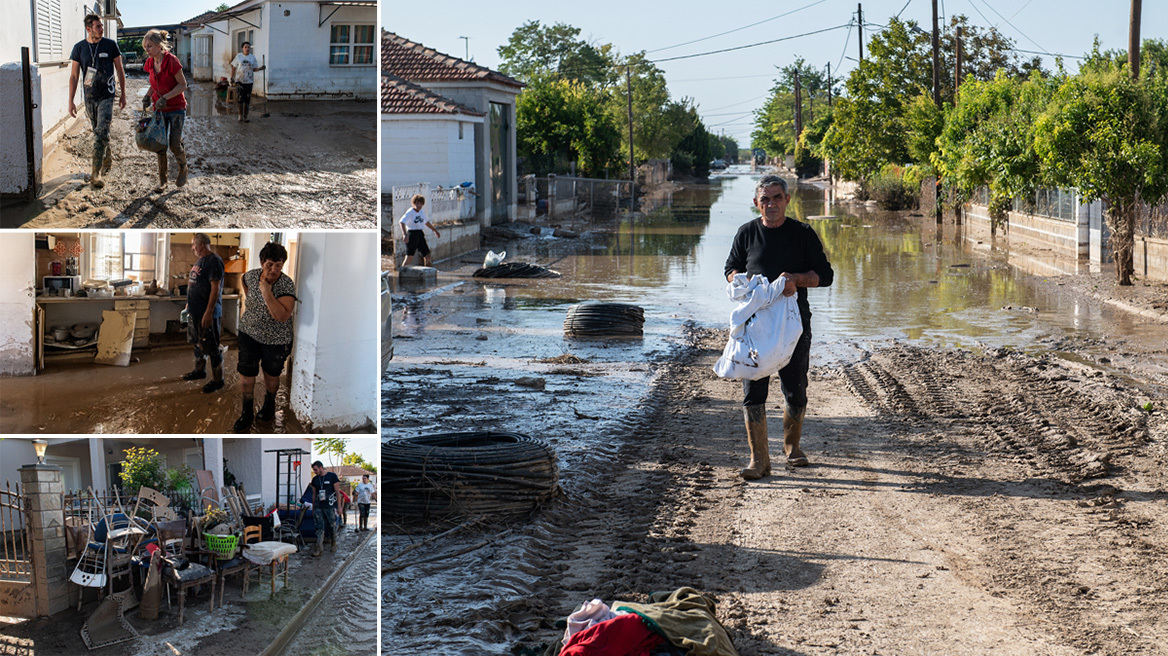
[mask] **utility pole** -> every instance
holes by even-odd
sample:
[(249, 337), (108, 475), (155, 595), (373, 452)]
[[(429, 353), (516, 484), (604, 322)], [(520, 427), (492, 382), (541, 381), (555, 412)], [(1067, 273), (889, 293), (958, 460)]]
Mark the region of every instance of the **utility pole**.
[(1132, 0), (1131, 7), (1129, 34), (1128, 57), (1130, 73), (1132, 80), (1135, 81), (1139, 79), (1140, 57), (1140, 49), (1141, 45), (1140, 36), (1141, 20), (1142, 0)]
[(830, 63), (829, 61), (827, 64), (827, 97), (829, 108), (832, 106), (832, 83)]
[(938, 4), (937, 0), (932, 0), (932, 51), (933, 67), (932, 74), (934, 103), (937, 108), (941, 108), (940, 89), (939, 36), (938, 21)]
[(464, 40), (465, 52), (464, 61), (469, 61), (469, 37), (463, 36), (459, 36), (460, 39)]
[(796, 66), (794, 73), (794, 89), (795, 111), (795, 121), (796, 143), (797, 143), (802, 131), (801, 91), (801, 88), (798, 68)]
[(956, 29), (956, 60), (954, 84), (954, 105), (957, 101), (958, 93), (961, 82), (963, 55), (963, 27), (959, 25)]
[(859, 46), (859, 62), (862, 63), (863, 59), (863, 27), (862, 8), (862, 4), (858, 2), (857, 9), (857, 14), (858, 32), (859, 36), (858, 40)]
[(631, 64), (626, 64), (626, 74), (628, 101), (628, 117), (629, 139), (630, 156), (629, 157), (629, 169), (632, 204), (630, 207), (630, 213), (635, 207), (635, 164), (633, 134), (633, 101), (631, 79)]

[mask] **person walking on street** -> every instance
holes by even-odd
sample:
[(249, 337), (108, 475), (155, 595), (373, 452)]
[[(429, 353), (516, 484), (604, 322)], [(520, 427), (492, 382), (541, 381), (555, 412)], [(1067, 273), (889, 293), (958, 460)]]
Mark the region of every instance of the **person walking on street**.
[[(239, 356), (237, 367), (240, 378), (242, 411), (233, 428), (234, 433), (247, 433), (254, 419), (271, 422), (275, 415), (275, 398), (279, 388), (280, 376), (293, 345), (292, 315), (296, 299), (294, 282), (281, 270), (288, 257), (285, 247), (276, 243), (266, 243), (259, 253), (261, 267), (243, 274), (244, 309), (239, 322), (238, 338)], [(254, 413), (254, 388), (261, 366), (264, 374), (265, 396), (259, 413)]]
[(194, 345), (195, 369), (182, 376), (183, 380), (196, 380), (206, 378), (206, 358), (211, 360), (213, 379), (203, 386), (203, 393), (212, 393), (224, 387), (222, 368), (222, 354), (220, 348), (220, 323), (222, 312), (222, 283), (224, 275), (224, 265), (221, 257), (210, 250), (210, 238), (204, 233), (194, 233), (192, 241), (192, 250), (197, 260), (190, 270), (187, 292), (187, 306), (188, 318), (187, 329), (188, 343)]
[(423, 227), (429, 227), (438, 238), (441, 234), (431, 223), (424, 211), (425, 197), (420, 194), (415, 194), (411, 200), (412, 208), (405, 213), (400, 220), (404, 239), (406, 242), (407, 256), (402, 266), (409, 266), (414, 254), (418, 253), (424, 266), (431, 267), (431, 251), (426, 242)]
[(316, 543), (311, 555), (318, 558), (323, 552), (323, 544), (327, 534), (330, 541), (330, 551), (336, 552), (336, 518), (340, 488), (339, 479), (335, 473), (325, 471), (322, 461), (314, 461), (311, 466), (314, 476), (310, 484), (313, 492), (313, 516), (316, 533)]
[(112, 152), (110, 137), (114, 99), (117, 95), (120, 110), (126, 108), (126, 85), (122, 56), (115, 40), (104, 38), (104, 25), (98, 15), (88, 14), (84, 19), (86, 38), (74, 45), (70, 56), (71, 66), (69, 85), (68, 114), (72, 117), (76, 117), (75, 95), (79, 79), (83, 80), (84, 106), (94, 134), (94, 146), (90, 184), (99, 189), (104, 186), (103, 177), (112, 167)]
[(238, 118), (239, 122), (249, 122), (248, 116), (252, 91), (254, 83), (254, 73), (264, 70), (267, 66), (260, 66), (256, 58), (251, 52), (251, 43), (245, 41), (241, 47), (241, 52), (237, 54), (231, 63), (231, 78), (237, 86), (237, 102), (239, 110)]
[[(835, 275), (818, 236), (809, 225), (784, 215), (790, 199), (786, 181), (780, 176), (766, 175), (756, 185), (754, 203), (761, 213), (761, 217), (742, 225), (735, 236), (724, 270), (728, 283), (736, 273), (765, 276), (768, 281), (776, 281), (780, 275), (788, 277), (783, 296), (796, 295), (803, 329), (789, 364), (778, 372), (785, 401), (783, 424), (784, 449), (789, 467), (807, 466), (809, 461), (800, 444), (806, 406), (811, 335), (811, 313), (807, 299), (807, 288), (831, 286)], [(765, 405), (768, 395), (770, 376), (755, 381), (743, 380), (745, 422), (751, 456), (748, 466), (741, 471), (741, 476), (751, 481), (770, 474), (770, 466)]]
[[(148, 56), (144, 68), (148, 72), (150, 91), (144, 99), (144, 108), (153, 105), (153, 111), (161, 113), (169, 134), (169, 149), (174, 155), (178, 168), (175, 184), (180, 188), (186, 185), (188, 174), (187, 156), (182, 138), (187, 106), (184, 93), (187, 88), (187, 82), (178, 58), (170, 52), (168, 40), (169, 34), (166, 30), (151, 29), (143, 39), (143, 48)], [(168, 180), (168, 163), (166, 151), (157, 154), (159, 183), (154, 189), (154, 193), (162, 193), (166, 188)]]
[(370, 478), (368, 474), (363, 474), (361, 483), (356, 486), (354, 491), (357, 498), (357, 503), (359, 511), (359, 525), (357, 530), (362, 532), (370, 530), (368, 526), (369, 517), (374, 488), (370, 482)]

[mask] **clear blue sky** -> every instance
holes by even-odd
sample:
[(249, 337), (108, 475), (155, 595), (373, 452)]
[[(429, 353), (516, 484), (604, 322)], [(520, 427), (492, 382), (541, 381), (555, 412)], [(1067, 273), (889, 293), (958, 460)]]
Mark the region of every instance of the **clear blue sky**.
[[(506, 1), (490, 3), (456, 1), (441, 3), (395, 0), (381, 3), (382, 27), (451, 55), (463, 57), (468, 44), (459, 37), (469, 37), (469, 56), (479, 64), (497, 68), (499, 60), (496, 50), (521, 23), (535, 19), (546, 25), (562, 21), (582, 29), (581, 37), (600, 43), (613, 43), (622, 52), (650, 51), (707, 37), (794, 11), (789, 15), (718, 37), (649, 53), (650, 58), (673, 57), (767, 41), (847, 24), (857, 10), (855, 0), (805, 0), (754, 2), (592, 0), (588, 2)], [(707, 126), (735, 137), (745, 147), (752, 129), (750, 111), (760, 106), (771, 85), (776, 68), (788, 65), (801, 56), (814, 67), (831, 63), (833, 75), (853, 69), (857, 55), (857, 33), (846, 28), (733, 52), (657, 64), (665, 73), (673, 97), (688, 96), (696, 100)], [(941, 16), (964, 14), (978, 27), (996, 26), (1021, 49), (1080, 56), (1090, 50), (1094, 35), (1099, 35), (1105, 48), (1126, 48), (1130, 6), (1128, 1), (1040, 0), (938, 0)], [(878, 0), (863, 1), (864, 23), (886, 23), (892, 15), (918, 21), (925, 30), (931, 27), (931, 0)], [(1141, 37), (1168, 38), (1168, 1), (1144, 0)], [(1065, 60), (1069, 71), (1078, 70), (1074, 59)], [(1053, 68), (1053, 58), (1045, 57), (1044, 67)], [(865, 42), (877, 28), (867, 26)]]

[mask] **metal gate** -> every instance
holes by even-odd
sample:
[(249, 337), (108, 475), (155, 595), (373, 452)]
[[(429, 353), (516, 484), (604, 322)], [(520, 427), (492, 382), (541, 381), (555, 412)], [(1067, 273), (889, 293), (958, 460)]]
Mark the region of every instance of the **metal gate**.
[(0, 558), (0, 581), (23, 582), (31, 582), (32, 570), (26, 526), (28, 526), (26, 500), (20, 491), (19, 483), (14, 488), (6, 480), (5, 489), (0, 490)]

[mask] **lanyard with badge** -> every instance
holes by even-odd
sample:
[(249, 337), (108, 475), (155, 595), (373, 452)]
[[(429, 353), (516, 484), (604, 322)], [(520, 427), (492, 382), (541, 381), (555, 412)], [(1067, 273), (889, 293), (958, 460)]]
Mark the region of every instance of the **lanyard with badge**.
[(91, 55), (90, 65), (87, 67), (84, 79), (84, 85), (86, 89), (92, 89), (92, 88), (97, 76), (97, 51), (100, 41), (98, 45), (90, 45), (89, 47)]

